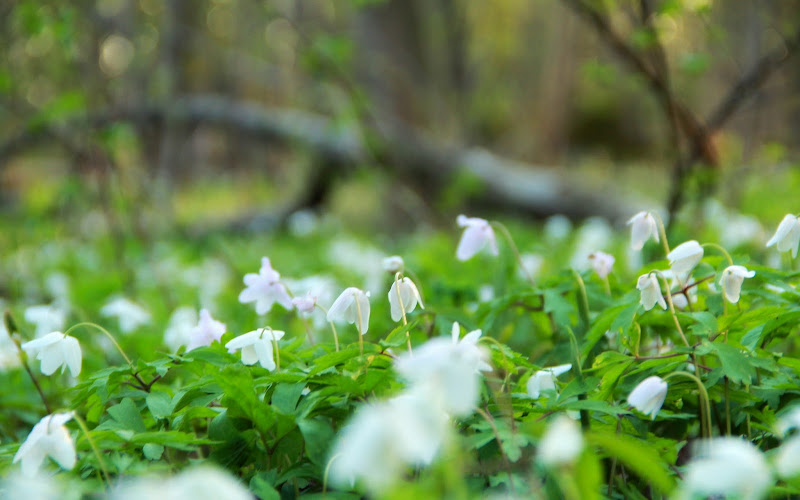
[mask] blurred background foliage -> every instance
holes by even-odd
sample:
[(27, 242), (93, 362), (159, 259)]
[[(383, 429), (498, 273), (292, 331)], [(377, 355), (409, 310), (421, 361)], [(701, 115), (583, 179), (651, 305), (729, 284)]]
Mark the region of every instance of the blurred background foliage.
[[(797, 165), (800, 72), (794, 58), (800, 14), (796, 1), (630, 0), (506, 0), (491, 2), (460, 2), (452, 0), (104, 0), (91, 1), (9, 0), (0, 4), (0, 205), (7, 213), (21, 211), (64, 220), (96, 211), (109, 229), (155, 234), (175, 227), (268, 230), (302, 208), (334, 213), (350, 227), (366, 230), (409, 229), (448, 222), (458, 211), (481, 210), (539, 218), (561, 212), (578, 219), (596, 213), (620, 223), (633, 206), (661, 206), (694, 222), (703, 199), (716, 195), (725, 206), (772, 222), (789, 210), (800, 183)], [(568, 201), (525, 204), (541, 191), (557, 192)], [(550, 175), (540, 187), (536, 178), (513, 179), (517, 169)], [(724, 120), (713, 120), (728, 97), (735, 108)], [(486, 182), (505, 176), (511, 180), (498, 188)], [(491, 156), (467, 156), (468, 151), (489, 152)], [(523, 188), (516, 198), (506, 192)], [(617, 209), (599, 210), (613, 202)]]

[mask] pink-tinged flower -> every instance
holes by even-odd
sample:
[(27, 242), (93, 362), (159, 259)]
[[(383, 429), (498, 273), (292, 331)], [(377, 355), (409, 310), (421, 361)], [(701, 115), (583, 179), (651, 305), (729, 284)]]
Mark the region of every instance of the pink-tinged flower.
[(293, 298), (292, 303), (298, 312), (307, 315), (309, 315), (313, 313), (317, 303), (318, 297), (314, 296), (311, 291), (308, 291), (306, 295)]
[(245, 274), (243, 281), (246, 287), (239, 295), (239, 302), (244, 303), (256, 302), (255, 306), (257, 314), (262, 315), (267, 314), (271, 309), (274, 303), (278, 302), (285, 310), (291, 310), (293, 306), (292, 301), (284, 284), (280, 282), (280, 274), (272, 268), (269, 258), (263, 256), (262, 265), (258, 274), (252, 273)]
[(457, 226), (465, 228), (458, 246), (456, 255), (458, 260), (465, 261), (472, 257), (487, 245), (492, 255), (497, 256), (499, 252), (497, 246), (495, 234), (491, 226), (487, 220), (479, 218), (470, 218), (460, 214), (457, 218)]
[(657, 376), (652, 376), (645, 379), (637, 385), (629, 395), (627, 400), (629, 404), (643, 413), (649, 415), (654, 419), (656, 415), (661, 408), (665, 400), (668, 388), (668, 384), (664, 380)]
[(667, 305), (661, 291), (657, 277), (652, 273), (639, 276), (637, 283), (637, 289), (641, 291), (640, 304), (647, 310), (652, 309), (657, 302), (662, 309), (667, 309)]
[(590, 254), (589, 257), (592, 266), (594, 270), (601, 279), (605, 279), (610, 273), (615, 262), (614, 256), (601, 251), (597, 251)]
[(76, 454), (74, 444), (68, 431), (63, 425), (72, 418), (72, 413), (56, 413), (45, 417), (36, 424), (13, 458), (13, 463), (21, 461), (21, 467), (24, 475), (30, 477), (35, 476), (45, 458), (49, 456), (64, 469), (71, 470), (76, 464)]
[(421, 309), (425, 308), (416, 286), (410, 278), (405, 277), (394, 281), (388, 293), (388, 298), (391, 310), (391, 316), (393, 321), (400, 321), (404, 313), (407, 314), (411, 312), (415, 309), (418, 303)]
[(369, 293), (354, 287), (349, 287), (343, 291), (330, 307), (327, 316), (328, 321), (333, 322), (343, 321), (349, 323), (354, 324), (361, 335), (364, 335), (368, 329), (370, 312)]
[(62, 369), (62, 374), (67, 367), (74, 378), (81, 372), (82, 356), (81, 349), (78, 340), (61, 332), (52, 332), (42, 337), (23, 344), (20, 347), (30, 355), (36, 354), (36, 359), (41, 360), (41, 370), (44, 375), (52, 375), (60, 366)]
[(679, 245), (670, 252), (667, 256), (670, 263), (672, 272), (676, 274), (689, 274), (700, 261), (703, 257), (704, 251), (701, 245), (696, 240), (690, 240)]
[(797, 255), (800, 244), (800, 218), (791, 214), (787, 214), (781, 222), (772, 238), (767, 242), (766, 246), (769, 247), (777, 244), (778, 251), (782, 252), (791, 250), (793, 259)]
[(745, 278), (751, 278), (755, 276), (755, 271), (748, 271), (744, 266), (736, 265), (732, 265), (723, 270), (719, 283), (722, 288), (724, 297), (731, 303), (735, 303), (739, 302), (742, 285)]
[(271, 371), (275, 370), (276, 364), (273, 358), (273, 341), (277, 341), (284, 337), (285, 333), (281, 331), (269, 329), (260, 329), (243, 334), (228, 342), (225, 346), (229, 351), (241, 350), (242, 362), (246, 365), (252, 365), (257, 362), (264, 368)]
[(645, 242), (652, 236), (656, 242), (659, 242), (658, 228), (656, 220), (650, 212), (642, 211), (633, 216), (626, 224), (631, 225), (631, 246), (633, 250), (641, 250)]
[(207, 309), (200, 310), (200, 317), (198, 323), (189, 333), (189, 341), (187, 345), (187, 352), (200, 347), (209, 346), (215, 341), (219, 342), (222, 336), (226, 331), (226, 325), (219, 321), (213, 319)]

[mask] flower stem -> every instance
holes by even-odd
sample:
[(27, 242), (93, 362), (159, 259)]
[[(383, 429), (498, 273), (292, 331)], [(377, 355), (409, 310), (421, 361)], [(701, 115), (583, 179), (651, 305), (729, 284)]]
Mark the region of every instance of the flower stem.
[[(334, 324), (332, 321), (328, 321), (331, 328), (334, 337), (335, 345), (336, 352), (339, 352), (339, 343), (338, 334)], [(326, 316), (327, 317), (328, 312), (326, 308), (321, 305), (317, 303), (316, 307), (320, 308)]]
[[(395, 291), (401, 311), (403, 324), (405, 327), (408, 324), (406, 314), (405, 308), (400, 291), (400, 287), (399, 280), (402, 273), (400, 272), (396, 272), (394, 277)], [(406, 336), (408, 349), (410, 354), (412, 354), (412, 348), (410, 338), (410, 333), (407, 329)]]
[(355, 302), (357, 313), (357, 323), (358, 337), (359, 343), (360, 355), (363, 356), (363, 344), (362, 315), (360, 304), (356, 297)]
[(524, 265), (519, 251), (510, 233), (503, 223), (496, 221), (490, 221), (490, 225), (500, 231), (504, 236), (508, 242), (511, 249), (522, 271), (526, 278), (532, 286), (535, 286), (535, 281)]
[(67, 330), (64, 334), (67, 335), (75, 329), (82, 326), (87, 326), (95, 328), (108, 337), (117, 350), (118, 350), (128, 364), (132, 369), (134, 368), (133, 363), (124, 351), (111, 333), (101, 326), (97, 324), (90, 322), (82, 322), (74, 325)]
[(581, 322), (584, 327), (588, 326), (590, 321), (589, 316), (589, 312), (588, 295), (587, 295), (585, 283), (579, 272), (573, 269), (573, 275), (575, 278), (578, 288), (578, 310)]
[(26, 372), (33, 383), (48, 414), (52, 414), (52, 410), (42, 389), (37, 379), (30, 368), (27, 362), (27, 356), (24, 356), (22, 350), (18, 344), (16, 340), (13, 341), (17, 345), (19, 352), (19, 358)]
[(109, 474), (101, 454), (96, 444), (91, 436), (90, 432), (85, 422), (74, 410), (72, 413), (73, 418), (81, 428), (97, 460), (108, 489), (110, 490), (112, 486)]
[(279, 348), (277, 343), (277, 339), (275, 338), (273, 329), (270, 327), (268, 327), (270, 332), (271, 337), (275, 354), (276, 362), (276, 372), (280, 372), (280, 357)]
[(665, 252), (665, 256), (670, 253), (670, 249), (667, 238), (665, 227), (662, 219), (658, 213), (654, 212), (649, 212), (653, 215), (657, 222), (659, 232)]
[(494, 434), (497, 444), (507, 470), (509, 485), (512, 492), (516, 491), (513, 478), (513, 473), (511, 467), (511, 463), (505, 451), (499, 431), (495, 423), (493, 417), (488, 413), (479, 407), (475, 408), (475, 412), (482, 416), (490, 426)]
[[(705, 425), (704, 433), (709, 440), (712, 436), (712, 432), (711, 415), (709, 397), (706, 389), (701, 380), (694, 374), (684, 371), (677, 371), (669, 374), (662, 379), (665, 381), (676, 376), (683, 376), (695, 382), (698, 388), (700, 401), (701, 407), (701, 418), (706, 421), (701, 424), (701, 428)], [(704, 413), (704, 419), (702, 417)]]
[(670, 288), (668, 283), (665, 277), (662, 272), (656, 271), (652, 271), (660, 277), (664, 285), (666, 292), (666, 299), (673, 319), (677, 330), (684, 343), (687, 347), (691, 347), (680, 325), (675, 309)]
[(719, 251), (724, 255), (730, 265), (734, 265), (734, 263), (729, 253), (721, 246), (715, 243), (704, 243), (700, 246), (703, 247), (710, 247), (715, 249)]

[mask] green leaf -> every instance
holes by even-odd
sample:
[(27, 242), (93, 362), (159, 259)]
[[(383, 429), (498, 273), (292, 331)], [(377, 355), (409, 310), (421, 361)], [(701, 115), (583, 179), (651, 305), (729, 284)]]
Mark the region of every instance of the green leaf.
[(164, 446), (158, 444), (152, 443), (147, 443), (142, 448), (144, 456), (149, 460), (155, 461), (160, 459), (165, 449)]
[(308, 419), (298, 420), (297, 424), (303, 436), (305, 442), (306, 452), (312, 462), (322, 467), (327, 463), (330, 444), (335, 434), (329, 421), (319, 417), (314, 419)]
[(146, 402), (147, 406), (154, 418), (161, 419), (169, 418), (171, 416), (173, 408), (172, 399), (166, 392), (151, 392), (146, 398)]
[(294, 414), (296, 406), (302, 392), (306, 388), (306, 383), (298, 383), (294, 384), (278, 384), (272, 395), (271, 401), (273, 406), (279, 411), (286, 415), (290, 415)]
[(673, 490), (675, 481), (668, 471), (668, 466), (663, 461), (660, 456), (648, 443), (635, 439), (623, 434), (611, 433), (590, 432), (585, 435), (588, 442), (602, 449), (608, 456), (617, 458), (621, 463), (664, 494), (668, 494)]
[(713, 353), (715, 353), (720, 361), (723, 373), (733, 382), (738, 383), (750, 384), (752, 379), (756, 374), (756, 370), (752, 365), (749, 357), (739, 349), (729, 344), (714, 342), (716, 343), (707, 343)]
[(281, 496), (280, 494), (273, 485), (276, 475), (272, 470), (268, 472), (260, 472), (253, 476), (249, 484), (250, 490), (261, 500), (280, 500)]
[(120, 403), (109, 408), (107, 411), (114, 421), (119, 425), (118, 429), (122, 429), (131, 430), (138, 433), (146, 431), (146, 427), (143, 421), (140, 413), (135, 403), (129, 398), (125, 398)]
[(561, 295), (558, 290), (549, 289), (544, 292), (544, 312), (552, 314), (555, 324), (562, 328), (570, 324), (570, 315), (573, 311), (573, 304)]

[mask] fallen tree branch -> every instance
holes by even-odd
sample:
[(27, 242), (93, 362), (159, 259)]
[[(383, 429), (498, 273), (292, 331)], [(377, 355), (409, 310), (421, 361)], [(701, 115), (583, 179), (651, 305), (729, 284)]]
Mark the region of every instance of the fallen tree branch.
[[(476, 202), (491, 208), (532, 216), (541, 216), (560, 213), (573, 217), (601, 216), (616, 222), (623, 221), (643, 205), (622, 195), (597, 188), (572, 177), (562, 175), (551, 169), (506, 159), (482, 149), (440, 146), (429, 141), (421, 133), (394, 123), (382, 130), (384, 157), (391, 158), (390, 171), (402, 179), (423, 176), (434, 184), (433, 189), (445, 188), (458, 174), (468, 173), (481, 182), (484, 188)], [(133, 106), (98, 112), (28, 129), (0, 144), (0, 166), (11, 156), (41, 143), (60, 130), (98, 129), (119, 122), (153, 125), (162, 125), (167, 118), (185, 126), (204, 124), (234, 128), (241, 133), (267, 143), (304, 148), (314, 153), (331, 169), (363, 164), (375, 156), (367, 152), (361, 133), (340, 126), (331, 118), (296, 110), (268, 108), (258, 103), (236, 101), (216, 95), (192, 95), (179, 98), (168, 105)], [(300, 208), (297, 203), (290, 203), (278, 218), (288, 215), (283, 212)]]

